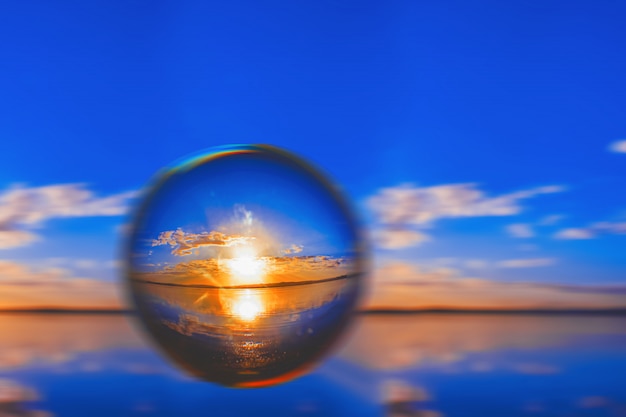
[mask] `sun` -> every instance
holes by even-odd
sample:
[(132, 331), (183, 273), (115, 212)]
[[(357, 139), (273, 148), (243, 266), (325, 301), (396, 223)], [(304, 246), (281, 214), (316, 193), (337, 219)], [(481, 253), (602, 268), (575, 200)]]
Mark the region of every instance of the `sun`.
[(266, 274), (267, 265), (267, 261), (263, 258), (256, 257), (254, 251), (250, 248), (240, 249), (233, 258), (225, 260), (225, 262), (230, 271), (232, 279), (236, 285), (257, 284), (262, 282)]
[(227, 261), (231, 272), (237, 276), (244, 277), (249, 277), (253, 278), (260, 277), (264, 274), (266, 263), (263, 259), (257, 258), (233, 258)]

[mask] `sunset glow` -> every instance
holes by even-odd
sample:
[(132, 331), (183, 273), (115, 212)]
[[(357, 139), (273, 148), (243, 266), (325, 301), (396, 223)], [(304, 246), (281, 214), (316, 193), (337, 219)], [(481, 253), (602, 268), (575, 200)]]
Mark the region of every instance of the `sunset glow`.
[(237, 250), (236, 257), (226, 260), (225, 262), (231, 274), (233, 280), (232, 285), (238, 285), (259, 283), (263, 282), (263, 279), (267, 272), (267, 261), (263, 258), (256, 257), (254, 250), (249, 247), (248, 247)]
[(228, 266), (235, 277), (252, 278), (260, 278), (264, 275), (265, 271), (266, 261), (260, 258), (234, 258), (227, 261)]

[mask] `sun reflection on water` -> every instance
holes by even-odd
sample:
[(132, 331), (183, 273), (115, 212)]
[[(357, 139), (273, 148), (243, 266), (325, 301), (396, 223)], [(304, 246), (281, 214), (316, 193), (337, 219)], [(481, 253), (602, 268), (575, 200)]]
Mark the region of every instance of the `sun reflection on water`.
[(253, 293), (247, 288), (244, 292), (232, 300), (231, 309), (232, 313), (239, 318), (245, 321), (254, 321), (258, 316), (264, 312), (264, 304), (259, 295)]

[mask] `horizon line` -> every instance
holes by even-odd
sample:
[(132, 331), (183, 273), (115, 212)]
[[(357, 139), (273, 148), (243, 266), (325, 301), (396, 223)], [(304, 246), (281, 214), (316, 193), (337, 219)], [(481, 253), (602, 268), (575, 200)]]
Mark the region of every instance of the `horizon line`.
[[(569, 308), (565, 309), (543, 308), (521, 309), (487, 308), (476, 308), (472, 309), (464, 308), (433, 308), (411, 309), (372, 308), (370, 309), (359, 309), (355, 310), (355, 314), (360, 315), (409, 315), (432, 314), (543, 314), (547, 315), (588, 314), (605, 314), (626, 315), (626, 308)], [(92, 314), (113, 315), (135, 315), (137, 311), (129, 308), (84, 308), (80, 307), (76, 308), (66, 307), (18, 307), (14, 308), (0, 308), (0, 314), (74, 314), (78, 315), (83, 314), (88, 315)]]
[(293, 281), (273, 283), (243, 284), (245, 285), (218, 286), (202, 284), (185, 284), (165, 282), (158, 282), (149, 280), (134, 278), (130, 278), (129, 281), (134, 282), (165, 286), (191, 288), (214, 289), (253, 289), (274, 288), (281, 287), (300, 286), (317, 284), (346, 279), (350, 279), (355, 277), (359, 274), (346, 274), (340, 276), (316, 280), (297, 281)]

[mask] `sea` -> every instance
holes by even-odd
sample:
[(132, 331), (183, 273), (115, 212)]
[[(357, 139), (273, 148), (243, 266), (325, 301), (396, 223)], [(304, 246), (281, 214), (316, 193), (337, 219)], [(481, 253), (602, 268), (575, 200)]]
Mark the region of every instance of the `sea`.
[(422, 417), (626, 416), (626, 314), (494, 314), (460, 313), (360, 314), (332, 351), (305, 375), (276, 386), (261, 388), (229, 388), (194, 378), (163, 356), (132, 315), (120, 314), (2, 313), (0, 317), (0, 416), (67, 417), (156, 416), (416, 416)]

